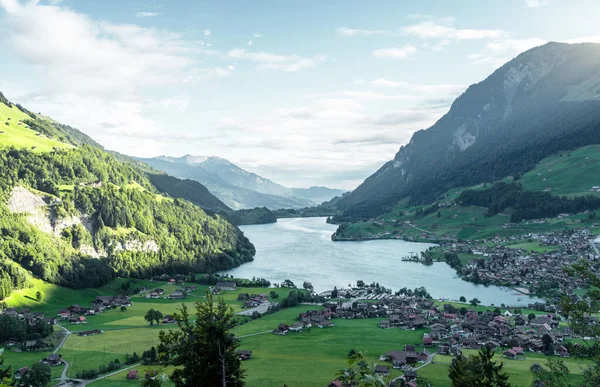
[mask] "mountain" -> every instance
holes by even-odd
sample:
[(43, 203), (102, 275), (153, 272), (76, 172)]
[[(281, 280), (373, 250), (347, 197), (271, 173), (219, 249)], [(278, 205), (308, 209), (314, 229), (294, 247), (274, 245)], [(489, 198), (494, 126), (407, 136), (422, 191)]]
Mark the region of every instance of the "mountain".
[(207, 187), (209, 191), (233, 209), (243, 209), (259, 207), (266, 207), (270, 209), (291, 208), (297, 209), (313, 206), (318, 203), (328, 200), (337, 195), (341, 191), (320, 187), (315, 187), (307, 189), (290, 189), (253, 173), (246, 171), (225, 159), (217, 157), (195, 156), (187, 155), (179, 158), (164, 156), (153, 158), (140, 158), (136, 159), (176, 177), (198, 181)]
[(297, 197), (306, 199), (319, 204), (326, 202), (338, 196), (343, 195), (346, 191), (324, 187), (313, 186), (309, 188), (292, 188), (290, 189), (293, 195)]
[[(211, 272), (233, 267), (252, 260), (255, 250), (244, 234), (218, 213), (231, 210), (199, 183), (173, 178), (125, 156), (106, 151), (89, 137), (75, 129), (38, 115), (10, 102), (0, 93), (0, 221), (0, 268), (0, 283), (6, 296), (6, 282), (14, 289), (26, 286), (27, 279), (22, 270), (45, 281), (76, 288), (102, 285), (116, 277), (144, 277), (165, 273)], [(202, 204), (206, 211), (184, 198)]]
[(431, 203), (450, 188), (495, 181), (511, 175), (521, 175), (535, 167), (540, 160), (557, 152), (600, 143), (600, 44), (577, 44), (549, 43), (524, 52), (498, 69), (482, 82), (472, 85), (454, 101), (449, 111), (431, 127), (414, 133), (409, 143), (401, 147), (394, 159), (386, 163), (355, 190), (338, 201), (337, 208), (341, 213), (333, 221), (341, 222), (372, 218), (390, 210), (401, 200), (406, 200), (409, 205)]

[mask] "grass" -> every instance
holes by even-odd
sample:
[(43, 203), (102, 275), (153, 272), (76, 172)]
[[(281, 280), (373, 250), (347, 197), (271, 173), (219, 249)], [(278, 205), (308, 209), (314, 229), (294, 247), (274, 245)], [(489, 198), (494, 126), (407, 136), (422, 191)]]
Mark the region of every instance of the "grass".
[(600, 186), (600, 145), (591, 145), (567, 152), (561, 152), (541, 160), (535, 168), (524, 175), (520, 182), (525, 190), (536, 191), (542, 191), (547, 188), (551, 188), (550, 192), (554, 195), (576, 196), (587, 195), (600, 195), (598, 192), (590, 192), (591, 186)]
[(508, 245), (506, 246), (510, 248), (526, 250), (526, 251), (542, 253), (551, 252), (558, 250), (558, 246), (545, 245), (541, 245), (538, 241), (533, 241), (526, 240), (528, 241), (524, 241)]
[[(526, 360), (511, 360), (503, 358), (499, 350), (494, 357), (494, 361), (503, 362), (505, 371), (509, 376), (509, 381), (512, 385), (525, 386), (531, 386), (536, 379), (530, 368), (534, 363), (538, 363), (544, 366), (547, 358), (546, 356), (530, 353), (526, 353)], [(450, 356), (435, 355), (434, 359), (434, 363), (426, 366), (418, 371), (418, 376), (426, 379), (436, 387), (450, 387), (451, 385), (448, 375), (448, 370), (451, 360)], [(569, 381), (575, 385), (577, 385), (583, 381), (580, 365), (585, 365), (590, 364), (590, 361), (580, 360), (572, 358), (562, 359), (570, 370)], [(466, 355), (471, 355), (477, 352), (469, 349), (462, 352)]]
[(31, 118), (14, 106), (10, 109), (6, 104), (0, 103), (0, 133), (0, 147), (14, 147), (18, 149), (29, 149), (36, 152), (49, 152), (56, 148), (74, 148), (72, 146), (47, 137), (27, 127), (22, 121)]
[[(421, 344), (423, 333), (428, 330), (407, 331), (398, 329), (382, 329), (378, 327), (379, 319), (346, 320), (335, 319), (336, 327), (322, 329), (312, 328), (307, 331), (280, 336), (269, 334), (254, 336), (241, 339), (241, 349), (248, 349), (253, 351), (252, 359), (242, 364), (247, 368), (247, 387), (279, 387), (286, 384), (290, 387), (303, 386), (323, 386), (333, 380), (336, 372), (346, 367), (348, 352), (352, 349), (365, 352), (367, 359), (370, 363), (387, 364), (378, 360), (380, 355), (391, 350), (401, 350), (407, 344)], [(393, 371), (392, 376), (400, 376), (400, 371)]]
[[(140, 385), (140, 381), (143, 377), (146, 371), (154, 370), (158, 370), (160, 375), (164, 374), (168, 375), (172, 372), (173, 368), (172, 367), (162, 368), (154, 366), (148, 366), (140, 365), (133, 368), (138, 370), (140, 379), (136, 380), (127, 380), (126, 377), (129, 371), (129, 369), (121, 371), (111, 376), (93, 383), (88, 384), (95, 387), (119, 387), (138, 386)], [(171, 387), (175, 385), (167, 380), (162, 383), (162, 387)]]

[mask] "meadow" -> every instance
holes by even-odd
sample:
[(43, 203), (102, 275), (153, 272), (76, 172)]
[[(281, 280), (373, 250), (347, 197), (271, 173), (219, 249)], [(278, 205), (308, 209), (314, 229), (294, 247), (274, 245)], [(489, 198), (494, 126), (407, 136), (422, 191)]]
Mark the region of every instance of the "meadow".
[(49, 152), (56, 148), (74, 148), (72, 146), (47, 137), (27, 127), (27, 125), (21, 121), (31, 119), (29, 116), (22, 112), (15, 106), (10, 107), (0, 102), (0, 146), (14, 147), (18, 149), (29, 149), (36, 152)]

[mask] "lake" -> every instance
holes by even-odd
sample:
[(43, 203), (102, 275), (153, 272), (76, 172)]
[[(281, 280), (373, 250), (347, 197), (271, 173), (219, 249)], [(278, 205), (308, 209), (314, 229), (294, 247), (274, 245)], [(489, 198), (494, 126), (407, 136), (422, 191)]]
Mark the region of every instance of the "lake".
[(424, 251), (434, 244), (408, 242), (399, 240), (379, 240), (355, 242), (333, 242), (330, 238), (337, 226), (325, 223), (325, 218), (297, 218), (293, 219), (280, 219), (275, 224), (244, 226), (240, 227), (256, 248), (256, 255), (254, 261), (225, 272), (239, 278), (263, 277), (277, 284), (288, 278), (301, 288), (303, 281), (310, 281), (317, 292), (339, 288), (347, 288), (349, 284), (355, 285), (357, 280), (361, 279), (367, 283), (376, 282), (395, 291), (405, 287), (412, 289), (423, 285), (433, 297), (456, 300), (463, 296), (469, 300), (476, 296), (485, 305), (504, 303), (508, 305), (517, 306), (540, 300), (522, 295), (504, 288), (492, 286), (475, 285), (457, 278), (455, 271), (445, 263), (435, 263), (429, 267), (419, 263), (402, 261), (401, 258)]

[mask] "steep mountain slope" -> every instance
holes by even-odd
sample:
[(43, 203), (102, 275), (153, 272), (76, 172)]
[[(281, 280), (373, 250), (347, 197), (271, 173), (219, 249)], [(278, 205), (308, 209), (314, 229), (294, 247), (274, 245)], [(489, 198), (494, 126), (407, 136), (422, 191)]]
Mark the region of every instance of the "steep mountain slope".
[(416, 132), (407, 145), (401, 147), (394, 159), (386, 164), (354, 191), (338, 202), (338, 209), (344, 212), (335, 221), (350, 221), (370, 218), (390, 210), (403, 198), (410, 197), (410, 204), (420, 204), (430, 202), (452, 187), (466, 186), (500, 179), (511, 174), (522, 174), (533, 168), (542, 158), (557, 152), (600, 142), (600, 44), (573, 44), (549, 43), (523, 53), (500, 68), (482, 82), (471, 86), (455, 100), (449, 112), (430, 128)]
[(233, 209), (242, 209), (258, 207), (266, 207), (271, 209), (288, 208), (302, 208), (316, 205), (313, 201), (295, 196), (292, 190), (252, 173), (245, 171), (227, 160), (217, 157), (193, 156), (188, 155), (178, 158), (164, 156), (146, 159), (136, 159), (146, 163), (152, 167), (166, 172), (171, 175), (176, 177), (198, 181), (207, 187), (209, 191)]
[[(188, 201), (164, 196), (147, 174), (148, 170), (98, 147), (95, 142), (77, 130), (13, 106), (0, 93), (0, 112), (9, 123), (0, 140), (0, 262), (15, 262), (42, 280), (74, 287), (98, 286), (117, 276), (144, 276), (167, 272), (202, 272), (226, 269), (251, 260), (255, 249), (239, 230), (219, 215), (210, 215)], [(226, 206), (196, 182), (196, 187), (215, 207)], [(159, 184), (176, 186), (182, 181), (168, 177)], [(18, 288), (20, 283), (12, 283), (13, 288)]]

